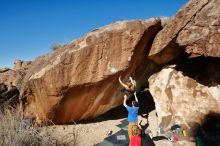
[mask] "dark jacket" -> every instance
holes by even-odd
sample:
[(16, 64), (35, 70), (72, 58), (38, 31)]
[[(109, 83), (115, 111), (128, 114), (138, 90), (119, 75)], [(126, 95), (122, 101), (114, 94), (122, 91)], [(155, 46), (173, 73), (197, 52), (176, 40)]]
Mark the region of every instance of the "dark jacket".
[(154, 142), (153, 141), (147, 133), (146, 135), (143, 131), (141, 135), (141, 140), (142, 146), (155, 146)]

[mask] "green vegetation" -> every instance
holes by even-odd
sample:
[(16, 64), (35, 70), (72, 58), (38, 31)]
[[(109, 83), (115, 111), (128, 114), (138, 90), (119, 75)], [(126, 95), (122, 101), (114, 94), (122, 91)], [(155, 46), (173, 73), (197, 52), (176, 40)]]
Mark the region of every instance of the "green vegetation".
[(55, 51), (61, 49), (63, 46), (60, 44), (53, 44), (51, 47), (52, 50)]

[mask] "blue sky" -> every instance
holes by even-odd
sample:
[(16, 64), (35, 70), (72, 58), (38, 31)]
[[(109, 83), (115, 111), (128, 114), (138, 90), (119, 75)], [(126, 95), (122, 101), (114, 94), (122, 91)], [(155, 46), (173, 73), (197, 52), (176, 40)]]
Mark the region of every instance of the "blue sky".
[(50, 45), (58, 43), (62, 44), (80, 37), (95, 28), (100, 27), (119, 20), (144, 19), (154, 17), (175, 16), (175, 14), (188, 0), (0, 0), (0, 68), (6, 66), (12, 68), (15, 59), (28, 60), (33, 60), (37, 57), (51, 51)]

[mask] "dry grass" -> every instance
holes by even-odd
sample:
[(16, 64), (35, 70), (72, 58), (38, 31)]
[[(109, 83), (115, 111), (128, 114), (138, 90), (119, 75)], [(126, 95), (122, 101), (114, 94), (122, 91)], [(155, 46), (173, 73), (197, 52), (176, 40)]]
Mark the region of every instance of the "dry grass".
[(20, 108), (15, 108), (7, 107), (0, 111), (0, 145), (3, 146), (24, 146), (28, 145), (32, 146), (53, 146), (58, 145), (56, 141), (49, 136), (41, 133), (35, 128), (33, 122), (32, 122), (29, 120), (24, 120), (22, 117)]

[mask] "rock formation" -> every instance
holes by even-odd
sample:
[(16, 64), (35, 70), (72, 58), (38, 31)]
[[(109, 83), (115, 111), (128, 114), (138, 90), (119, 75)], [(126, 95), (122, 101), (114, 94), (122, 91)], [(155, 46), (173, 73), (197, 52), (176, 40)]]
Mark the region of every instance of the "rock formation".
[(31, 63), (31, 61), (25, 61), (19, 60), (15, 60), (14, 65), (15, 65), (13, 70), (27, 70), (29, 67)]
[(163, 30), (158, 33), (154, 41), (151, 49), (149, 54), (150, 58), (157, 62), (157, 63), (162, 64), (166, 63), (177, 58), (182, 54), (183, 50), (189, 54), (193, 57), (204, 55), (202, 56), (219, 57), (220, 53), (219, 47), (220, 43), (220, 32), (219, 34), (220, 28), (220, 0), (192, 0), (184, 6), (176, 15), (172, 22), (167, 24), (163, 29)]
[(17, 104), (19, 101), (18, 96), (19, 98), (19, 90), (14, 86), (10, 84), (8, 85), (1, 83), (0, 84), (0, 109), (4, 108), (5, 106), (9, 106), (9, 105), (13, 106)]
[(10, 69), (6, 67), (0, 69), (0, 73), (3, 73), (9, 71)]
[(158, 117), (158, 122), (162, 127), (166, 127), (171, 124), (178, 123), (186, 124), (193, 123), (201, 123), (204, 117), (211, 112), (220, 112), (220, 85), (214, 86), (206, 86), (199, 83), (195, 80), (187, 76), (183, 75), (183, 72), (177, 71), (173, 68), (167, 67), (162, 70), (158, 73), (153, 75), (149, 78), (150, 90), (151, 93), (154, 98), (157, 113)]
[(153, 39), (155, 35), (161, 28), (161, 23), (160, 19), (151, 19), (143, 21), (136, 20), (134, 21), (127, 21), (114, 23), (104, 27), (94, 30), (81, 38), (63, 46), (63, 48), (52, 53), (38, 58), (33, 62), (25, 78), (24, 86), (22, 88), (22, 92), (27, 101), (27, 105), (25, 108), (25, 112), (26, 116), (36, 118), (37, 124), (48, 120), (49, 119), (56, 123), (67, 123), (98, 116), (115, 107), (122, 104), (123, 98), (122, 88), (119, 84), (118, 79), (120, 75), (125, 81), (130, 75), (138, 82), (137, 87), (139, 88), (146, 83), (147, 77), (145, 73), (154, 65), (147, 61), (146, 55), (149, 51)]
[[(220, 55), (219, 45), (220, 39), (220, 1), (216, 0), (191, 0), (171, 19), (167, 18), (118, 22), (96, 29), (84, 36), (63, 46), (52, 53), (39, 57), (32, 63), (25, 77), (22, 81), (21, 92), (26, 103), (24, 111), (26, 117), (35, 118), (37, 123), (43, 123), (51, 120), (57, 124), (69, 123), (73, 121), (77, 121), (95, 117), (100, 115), (121, 104), (123, 99), (122, 87), (118, 84), (118, 77), (121, 75), (123, 80), (127, 80), (130, 75), (137, 81), (137, 89), (148, 86), (147, 81), (149, 77), (149, 88), (155, 102), (158, 118), (158, 122), (161, 126), (166, 127), (174, 123), (182, 123), (186, 125), (193, 123), (201, 123), (204, 117), (211, 112), (220, 112), (220, 63), (219, 59)], [(16, 69), (25, 68), (26, 64), (21, 61), (16, 61)], [(11, 70), (2, 72), (5, 74)], [(164, 69), (159, 72), (162, 67)]]
[(9, 85), (11, 82), (13, 86), (15, 86), (20, 87), (21, 85), (21, 81), (25, 75), (27, 70), (30, 66), (31, 65), (31, 61), (26, 61), (16, 60), (14, 63), (15, 65), (13, 69), (6, 68), (0, 69), (5, 71), (0, 72), (0, 83), (3, 83)]
[(14, 104), (18, 103), (19, 94), (19, 90), (17, 89), (20, 89), (22, 82), (23, 79), (25, 75), (27, 70), (31, 63), (30, 61), (22, 61), (18, 60), (14, 63), (15, 65), (14, 69), (5, 68), (1, 69), (0, 70), (0, 107), (3, 103)]
[[(96, 117), (122, 104), (123, 98), (122, 88), (118, 81), (120, 75), (125, 82), (131, 76), (137, 81), (137, 90), (149, 86), (150, 92), (154, 100), (158, 118), (158, 125), (165, 128), (170, 126), (176, 123), (185, 125), (191, 128), (194, 123), (201, 124), (210, 113), (220, 113), (220, 19), (220, 0), (191, 0), (182, 8), (181, 8), (174, 18), (166, 18), (117, 22), (94, 30), (82, 37), (65, 45), (51, 53), (39, 57), (33, 62), (15, 61), (15, 67), (13, 70), (6, 68), (0, 70), (0, 105), (12, 97), (18, 99), (19, 89), (25, 102), (24, 107), (25, 116), (31, 118), (35, 119), (37, 124), (46, 123), (50, 121), (56, 124), (64, 124)], [(182, 146), (196, 145), (192, 142), (181, 141), (176, 144)], [(170, 145), (168, 141), (164, 140), (161, 145)], [(208, 128), (205, 129), (211, 133)]]
[(219, 29), (220, 31), (220, 1), (216, 0), (191, 0), (178, 12), (173, 20), (165, 25), (161, 31), (157, 34), (153, 42), (148, 58), (159, 64), (165, 65), (171, 63), (176, 64), (178, 67), (169, 67), (164, 69), (160, 72), (151, 76), (149, 80), (150, 91), (154, 99), (158, 115), (159, 123), (166, 127), (167, 126), (176, 122), (183, 123), (189, 123), (194, 122), (201, 123), (206, 114), (210, 112), (220, 112), (220, 72), (219, 74), (220, 63), (219, 59), (220, 55), (219, 43), (220, 37)]

